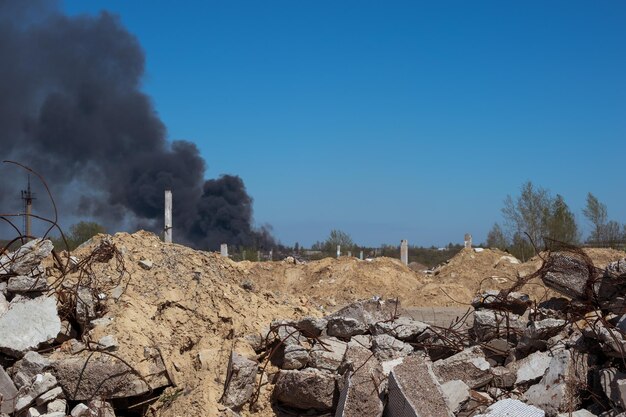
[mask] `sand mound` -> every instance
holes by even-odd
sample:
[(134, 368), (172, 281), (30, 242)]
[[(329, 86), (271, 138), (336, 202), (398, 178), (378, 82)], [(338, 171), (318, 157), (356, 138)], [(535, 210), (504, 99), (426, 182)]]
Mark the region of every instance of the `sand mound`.
[[(524, 277), (533, 273), (539, 269), (542, 263), (542, 257), (536, 256), (524, 263), (520, 263), (517, 259), (505, 252), (495, 249), (487, 249), (477, 252), (472, 249), (464, 249), (446, 263), (435, 269), (433, 275), (424, 279), (418, 290), (425, 302), (422, 306), (456, 306), (469, 303), (476, 292), (488, 289), (508, 289), (517, 281), (518, 276)], [(626, 257), (626, 252), (610, 249), (587, 248), (583, 250), (590, 256), (596, 267), (603, 268), (610, 262)], [(537, 300), (560, 296), (555, 292), (546, 289), (539, 278), (533, 278), (521, 290)]]
[(376, 296), (387, 298), (399, 297), (403, 305), (420, 305), (425, 301), (415, 292), (424, 276), (411, 270), (398, 260), (384, 257), (376, 258), (370, 261), (364, 261), (351, 257), (342, 257), (338, 259), (327, 258), (302, 264), (282, 262), (266, 262), (258, 263), (242, 262), (238, 264), (243, 274), (259, 288), (271, 291), (279, 295), (288, 294), (306, 296), (323, 310), (330, 310), (349, 303), (357, 299), (370, 298)]
[[(113, 321), (107, 326), (97, 326), (89, 335), (94, 341), (107, 334), (117, 335), (120, 347), (116, 353), (130, 363), (142, 364), (146, 350), (157, 349), (163, 357), (170, 380), (176, 386), (163, 394), (164, 399), (175, 397), (176, 401), (157, 401), (153, 406), (152, 414), (162, 416), (199, 415), (219, 415), (218, 408), (230, 352), (233, 348), (252, 356), (249, 346), (241, 339), (246, 334), (257, 333), (275, 318), (289, 318), (311, 314), (307, 306), (299, 303), (297, 297), (278, 298), (271, 292), (263, 291), (254, 293), (241, 288), (241, 272), (237, 264), (216, 254), (198, 251), (179, 245), (162, 243), (155, 235), (143, 231), (132, 234), (119, 233), (110, 238), (123, 255), (125, 266), (130, 276), (128, 287), (118, 300), (108, 294), (105, 300), (106, 317), (112, 317)], [(94, 271), (101, 276), (117, 276), (115, 262), (95, 264)], [(87, 254), (106, 236), (97, 236), (74, 253), (79, 258)], [(138, 261), (148, 261), (149, 268), (140, 265)]]

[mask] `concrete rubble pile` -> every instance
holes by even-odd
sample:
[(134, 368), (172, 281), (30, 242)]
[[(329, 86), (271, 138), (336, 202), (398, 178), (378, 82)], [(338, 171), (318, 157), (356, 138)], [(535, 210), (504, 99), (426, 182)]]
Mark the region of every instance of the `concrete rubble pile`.
[[(553, 298), (536, 304), (524, 293), (492, 290), (481, 293), (473, 300), (472, 325), (467, 331), (457, 324), (446, 329), (432, 326), (398, 314), (400, 307), (396, 300), (361, 300), (323, 318), (308, 317), (300, 320), (274, 320), (264, 334), (248, 335), (247, 340), (257, 353), (257, 360), (233, 356), (221, 402), (232, 416), (254, 404), (254, 392), (260, 381), (272, 390), (271, 401), (277, 415), (320, 415), (341, 417), (356, 416), (427, 416), (498, 417), (503, 416), (552, 417), (575, 416), (626, 417), (626, 311), (620, 302), (626, 295), (626, 259), (611, 263), (603, 270), (595, 270), (569, 253), (553, 253), (550, 260), (540, 272), (545, 285), (568, 298)], [(265, 360), (270, 360), (274, 371), (267, 371)]]
[[(88, 340), (89, 330), (96, 327), (99, 319), (98, 298), (107, 297), (104, 293), (94, 295), (94, 288), (76, 287), (76, 301), (71, 312), (66, 311), (68, 303), (61, 302), (59, 294), (70, 295), (73, 287), (61, 284), (60, 289), (51, 287), (41, 262), (52, 254), (53, 246), (49, 240), (34, 239), (28, 242), (14, 252), (5, 252), (0, 259), (0, 416), (55, 417), (71, 416), (76, 417), (98, 416), (115, 417), (111, 399), (138, 396), (148, 391), (144, 382), (130, 372), (128, 366), (114, 356), (100, 353), (116, 351), (117, 342), (114, 336), (105, 337), (88, 347), (83, 341)], [(82, 341), (77, 339), (80, 332), (85, 336)]]

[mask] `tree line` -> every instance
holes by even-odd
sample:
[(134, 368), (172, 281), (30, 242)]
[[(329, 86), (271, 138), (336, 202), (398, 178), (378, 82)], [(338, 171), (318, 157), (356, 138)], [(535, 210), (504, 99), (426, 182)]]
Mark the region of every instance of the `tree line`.
[(535, 255), (535, 248), (539, 249), (548, 248), (557, 243), (618, 248), (623, 250), (626, 240), (626, 225), (609, 219), (606, 205), (600, 202), (596, 196), (589, 192), (586, 199), (586, 204), (582, 212), (584, 216), (591, 225), (591, 232), (584, 240), (581, 231), (574, 215), (561, 195), (552, 196), (549, 190), (536, 186), (529, 181), (522, 185), (520, 195), (515, 198), (508, 195), (504, 201), (502, 212), (504, 222), (502, 226), (496, 222), (488, 233), (486, 246), (506, 250), (523, 261)]

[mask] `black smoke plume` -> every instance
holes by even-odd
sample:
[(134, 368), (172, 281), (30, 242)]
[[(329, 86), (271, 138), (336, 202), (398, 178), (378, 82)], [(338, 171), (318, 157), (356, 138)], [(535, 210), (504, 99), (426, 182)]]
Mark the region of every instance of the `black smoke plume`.
[[(144, 226), (158, 232), (162, 227), (164, 189), (172, 188), (174, 197), (174, 239), (204, 249), (216, 249), (221, 244), (267, 247), (273, 244), (273, 239), (266, 229), (256, 230), (252, 227), (252, 201), (239, 177), (228, 175), (205, 181), (205, 163), (194, 144), (186, 141), (167, 141), (165, 128), (148, 97), (140, 90), (144, 69), (144, 54), (136, 38), (123, 27), (117, 17), (105, 12), (95, 16), (65, 17), (54, 2), (35, 0), (0, 0), (0, 157), (20, 161), (41, 173), (61, 200), (62, 212), (78, 217), (96, 219), (111, 228)], [(18, 196), (17, 191), (23, 184), (3, 171), (0, 181), (0, 203), (5, 207)]]

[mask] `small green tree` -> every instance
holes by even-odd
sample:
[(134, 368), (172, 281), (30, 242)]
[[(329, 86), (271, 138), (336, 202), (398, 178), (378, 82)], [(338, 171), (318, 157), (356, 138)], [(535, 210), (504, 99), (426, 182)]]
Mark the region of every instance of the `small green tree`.
[(624, 239), (624, 236), (622, 232), (622, 225), (615, 221), (612, 220), (601, 226), (601, 240), (602, 244), (612, 248), (617, 248)]
[(576, 244), (579, 239), (579, 233), (575, 218), (561, 195), (557, 194), (556, 198), (554, 199), (547, 215), (545, 216), (547, 237), (552, 240), (572, 244)]
[(340, 230), (332, 229), (330, 233), (328, 238), (324, 241), (323, 247), (325, 252), (333, 253), (337, 250), (337, 245), (340, 245), (343, 253), (348, 250), (352, 250), (355, 245), (351, 237), (346, 233)]
[[(522, 185), (520, 195), (514, 200), (510, 195), (506, 197), (502, 211), (509, 234), (512, 238), (513, 247), (524, 247), (523, 253), (519, 255), (524, 255), (528, 247), (543, 245), (543, 237), (547, 235), (547, 216), (549, 216), (552, 200), (548, 191), (540, 187), (536, 187), (529, 181)], [(527, 234), (532, 242), (531, 245), (529, 241), (527, 245), (522, 245), (520, 240), (527, 240)]]
[(535, 248), (524, 234), (520, 233), (515, 233), (512, 239), (512, 242), (510, 248), (510, 253), (516, 257), (524, 262), (532, 257), (535, 253)]
[(589, 240), (594, 241), (602, 241), (602, 230), (607, 221), (607, 207), (597, 199), (593, 194), (589, 192), (586, 201), (586, 206), (583, 210), (584, 216), (589, 220), (593, 227)]
[(492, 228), (487, 235), (487, 239), (486, 243), (487, 247), (492, 248), (497, 248), (503, 250), (507, 249), (509, 245), (506, 238), (504, 233), (501, 227), (498, 223), (494, 223)]

